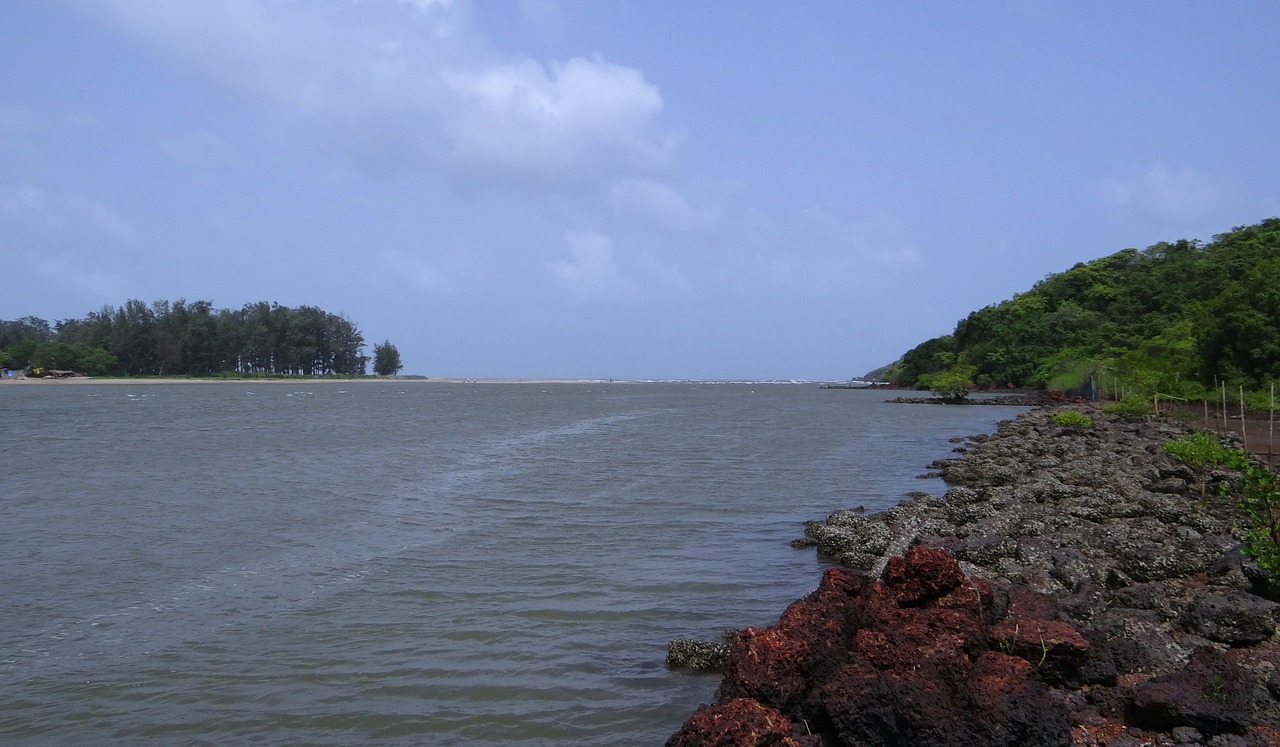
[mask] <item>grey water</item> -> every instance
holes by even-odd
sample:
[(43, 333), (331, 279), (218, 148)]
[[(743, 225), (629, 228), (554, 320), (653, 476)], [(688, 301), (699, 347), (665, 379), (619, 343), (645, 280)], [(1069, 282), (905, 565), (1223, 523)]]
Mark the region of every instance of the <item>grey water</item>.
[(790, 548), (806, 521), (848, 507), (884, 508), (941, 482), (916, 477), (953, 447), (947, 438), (991, 431), (1010, 408), (893, 405), (887, 393), (780, 384), (449, 384), (412, 382), (0, 385), (0, 742), (20, 744), (659, 745), (716, 689), (716, 677), (669, 671), (663, 660), (668, 639), (717, 637), (725, 628), (772, 624), (787, 604), (815, 588), (825, 563), (811, 550)]

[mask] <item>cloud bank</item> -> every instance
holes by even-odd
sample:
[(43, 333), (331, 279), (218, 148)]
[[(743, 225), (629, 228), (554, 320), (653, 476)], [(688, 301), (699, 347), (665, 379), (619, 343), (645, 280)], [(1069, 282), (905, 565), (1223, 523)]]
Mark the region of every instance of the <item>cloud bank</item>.
[(1119, 207), (1137, 210), (1151, 218), (1182, 226), (1194, 225), (1215, 217), (1237, 199), (1238, 189), (1230, 179), (1220, 178), (1192, 168), (1173, 169), (1163, 163), (1155, 163), (1142, 174), (1125, 179), (1114, 179), (1104, 182), (1101, 188), (1102, 194), (1112, 204)]
[(623, 275), (615, 259), (612, 240), (590, 229), (567, 232), (564, 238), (571, 257), (547, 262), (545, 268), (549, 276), (577, 301), (589, 301), (615, 299), (626, 300), (635, 298), (639, 293), (639, 288), (633, 280)]
[(291, 126), (304, 127), (373, 170), (425, 168), (438, 170), (466, 188), (567, 188), (586, 183), (603, 183), (650, 172), (667, 164), (678, 144), (678, 136), (663, 129), (659, 121), (664, 102), (659, 90), (638, 70), (609, 62), (598, 55), (544, 62), (495, 52), (472, 29), (468, 5), (463, 2), (260, 2), (256, 0), (196, 0), (180, 3), (155, 3), (148, 0), (110, 0), (102, 4), (74, 6), (147, 45), (179, 59), (200, 74), (213, 79), (253, 105), (275, 113)]
[(45, 295), (66, 294), (77, 291), (98, 302), (118, 300), (125, 292), (123, 273), (139, 240), (139, 232), (131, 223), (110, 208), (80, 193), (51, 193), (28, 184), (0, 185), (0, 253), (12, 262), (0, 287), (12, 293), (16, 290), (10, 284), (27, 285), (35, 283), (48, 285)]

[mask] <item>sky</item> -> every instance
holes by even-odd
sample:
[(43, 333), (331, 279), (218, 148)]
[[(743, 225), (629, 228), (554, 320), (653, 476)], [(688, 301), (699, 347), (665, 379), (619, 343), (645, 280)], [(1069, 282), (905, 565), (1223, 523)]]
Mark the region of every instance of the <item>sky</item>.
[(454, 377), (843, 380), (891, 362), (919, 342), (951, 331), (957, 320), (1081, 261), (1166, 240), (1201, 239), (1280, 214), (1280, 4), (1261, 0), (1222, 2), (1012, 0), (997, 2), (678, 0), (5, 0), (0, 14), (0, 318), (72, 319), (128, 299), (209, 300), (219, 309), (266, 301), (345, 314), (372, 345), (389, 339), (409, 374)]

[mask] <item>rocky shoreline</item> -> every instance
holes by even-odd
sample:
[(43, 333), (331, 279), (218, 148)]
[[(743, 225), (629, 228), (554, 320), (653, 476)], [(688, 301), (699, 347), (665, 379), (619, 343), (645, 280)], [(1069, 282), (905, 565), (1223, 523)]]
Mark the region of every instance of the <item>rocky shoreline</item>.
[(706, 664), (723, 655), (724, 676), (714, 704), (698, 710), (667, 745), (1044, 745), (1115, 746), (1203, 744), (1217, 747), (1280, 745), (1280, 647), (1274, 589), (1255, 566), (1240, 556), (1237, 509), (1216, 490), (1231, 473), (1191, 470), (1166, 455), (1163, 443), (1192, 429), (1161, 421), (1131, 422), (1076, 403), (1095, 420), (1088, 429), (1063, 428), (1051, 420), (1064, 406), (1043, 407), (1002, 423), (995, 434), (962, 439), (958, 457), (930, 464), (950, 487), (942, 497), (924, 494), (877, 515), (850, 508), (806, 525), (806, 541), (845, 566), (826, 571), (818, 590), (789, 607), (774, 627), (745, 629), (721, 649), (701, 650)]
[(982, 393), (978, 395), (956, 400), (933, 395), (922, 397), (909, 397), (901, 396), (885, 401), (892, 404), (921, 404), (954, 406), (973, 405), (983, 405), (987, 406), (998, 405), (1028, 407), (1036, 407), (1056, 404), (1062, 400), (1040, 390), (1034, 390), (1007, 394)]

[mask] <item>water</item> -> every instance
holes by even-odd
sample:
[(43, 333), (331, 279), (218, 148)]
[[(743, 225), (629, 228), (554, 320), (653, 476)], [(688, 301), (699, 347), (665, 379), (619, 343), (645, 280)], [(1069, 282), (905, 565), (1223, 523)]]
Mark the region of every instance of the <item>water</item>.
[(660, 744), (714, 690), (718, 679), (666, 670), (665, 643), (675, 637), (715, 638), (724, 628), (773, 623), (788, 603), (815, 588), (823, 564), (812, 551), (789, 548), (804, 522), (856, 504), (880, 509), (940, 482), (915, 479), (929, 461), (949, 453), (948, 437), (988, 431), (1014, 411), (997, 407), (943, 408), (884, 404), (885, 393), (773, 384), (464, 385), (393, 382), (0, 386), (0, 741), (28, 744), (472, 744), (577, 745)]

